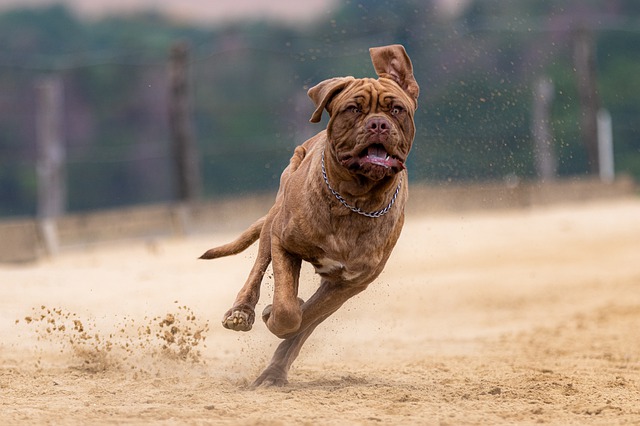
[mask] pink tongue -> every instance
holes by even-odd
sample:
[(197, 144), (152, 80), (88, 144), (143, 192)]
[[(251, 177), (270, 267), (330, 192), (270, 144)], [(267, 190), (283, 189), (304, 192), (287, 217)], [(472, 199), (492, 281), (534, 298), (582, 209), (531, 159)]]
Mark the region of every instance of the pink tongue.
[(387, 157), (388, 153), (382, 147), (373, 145), (375, 146), (370, 146), (368, 149), (367, 156), (370, 157), (376, 157), (384, 159)]
[(376, 146), (372, 146), (368, 148), (366, 159), (370, 163), (382, 166), (389, 168), (393, 166), (393, 158), (387, 158), (388, 154), (382, 147)]

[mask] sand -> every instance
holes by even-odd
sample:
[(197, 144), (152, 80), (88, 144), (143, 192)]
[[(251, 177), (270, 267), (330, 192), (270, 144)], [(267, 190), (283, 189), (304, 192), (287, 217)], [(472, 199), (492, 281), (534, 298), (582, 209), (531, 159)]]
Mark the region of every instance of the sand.
[[(204, 250), (233, 238), (235, 232), (72, 248), (36, 264), (0, 266), (0, 424), (365, 424), (577, 424), (640, 424), (640, 200), (634, 198), (518, 210), (411, 216), (384, 273), (369, 289), (349, 302), (311, 336), (293, 367), (286, 387), (251, 390), (247, 387), (266, 364), (278, 342), (259, 321), (248, 334), (224, 330), (219, 322), (251, 268), (256, 246), (236, 257), (209, 261), (195, 260)], [(307, 298), (319, 281), (307, 267), (303, 270), (301, 294)], [(268, 272), (258, 312), (270, 301), (274, 281)]]

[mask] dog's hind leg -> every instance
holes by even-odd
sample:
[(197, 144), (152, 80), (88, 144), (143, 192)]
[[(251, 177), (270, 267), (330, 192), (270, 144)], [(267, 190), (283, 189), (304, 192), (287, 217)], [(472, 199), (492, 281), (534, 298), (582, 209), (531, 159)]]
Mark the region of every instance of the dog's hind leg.
[[(276, 350), (268, 366), (254, 382), (252, 387), (267, 386), (282, 386), (287, 384), (288, 372), (293, 362), (297, 357), (306, 339), (310, 336), (317, 326), (339, 309), (347, 300), (365, 289), (367, 285), (350, 286), (343, 283), (334, 283), (324, 279), (322, 284), (314, 294), (301, 306), (302, 318), (298, 331), (285, 337)], [(268, 306), (263, 314), (263, 320), (267, 323), (272, 308)]]
[(251, 387), (283, 386), (289, 383), (287, 379), (289, 370), (293, 362), (297, 357), (304, 343), (314, 330), (316, 326), (322, 322), (323, 318), (303, 331), (282, 341), (277, 348), (269, 364), (256, 380), (252, 383)]
[(237, 295), (233, 305), (224, 315), (222, 321), (222, 325), (226, 328), (237, 331), (248, 331), (252, 328), (255, 318), (255, 308), (260, 296), (260, 286), (265, 273), (271, 261), (271, 229), (272, 215), (267, 215), (261, 230), (257, 257), (250, 273), (245, 283)]

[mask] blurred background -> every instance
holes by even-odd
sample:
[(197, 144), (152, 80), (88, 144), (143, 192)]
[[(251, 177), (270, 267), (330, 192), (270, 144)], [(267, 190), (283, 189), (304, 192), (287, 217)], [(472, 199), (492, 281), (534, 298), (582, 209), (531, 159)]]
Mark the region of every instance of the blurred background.
[(324, 127), (307, 122), (314, 107), (305, 92), (316, 83), (336, 75), (375, 76), (367, 53), (370, 46), (403, 43), (412, 59), (421, 91), (416, 119), (418, 130), (408, 165), (413, 182), (494, 182), (549, 181), (571, 177), (593, 178), (609, 181), (622, 174), (640, 179), (640, 3), (636, 0), (525, 0), (514, 2), (495, 0), (348, 0), (278, 1), (236, 0), (232, 2), (148, 0), (86, 1), (0, 0), (0, 217), (37, 216), (43, 198), (42, 182), (60, 182), (58, 213), (195, 199), (209, 199), (274, 191), (293, 148)]

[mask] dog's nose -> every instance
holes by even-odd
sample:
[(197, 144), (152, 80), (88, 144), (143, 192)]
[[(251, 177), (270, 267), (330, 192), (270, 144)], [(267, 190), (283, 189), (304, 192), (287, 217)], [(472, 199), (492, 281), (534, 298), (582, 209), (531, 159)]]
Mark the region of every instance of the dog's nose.
[(366, 126), (367, 130), (376, 133), (384, 133), (388, 132), (391, 126), (389, 122), (385, 118), (381, 117), (373, 117), (367, 121)]

